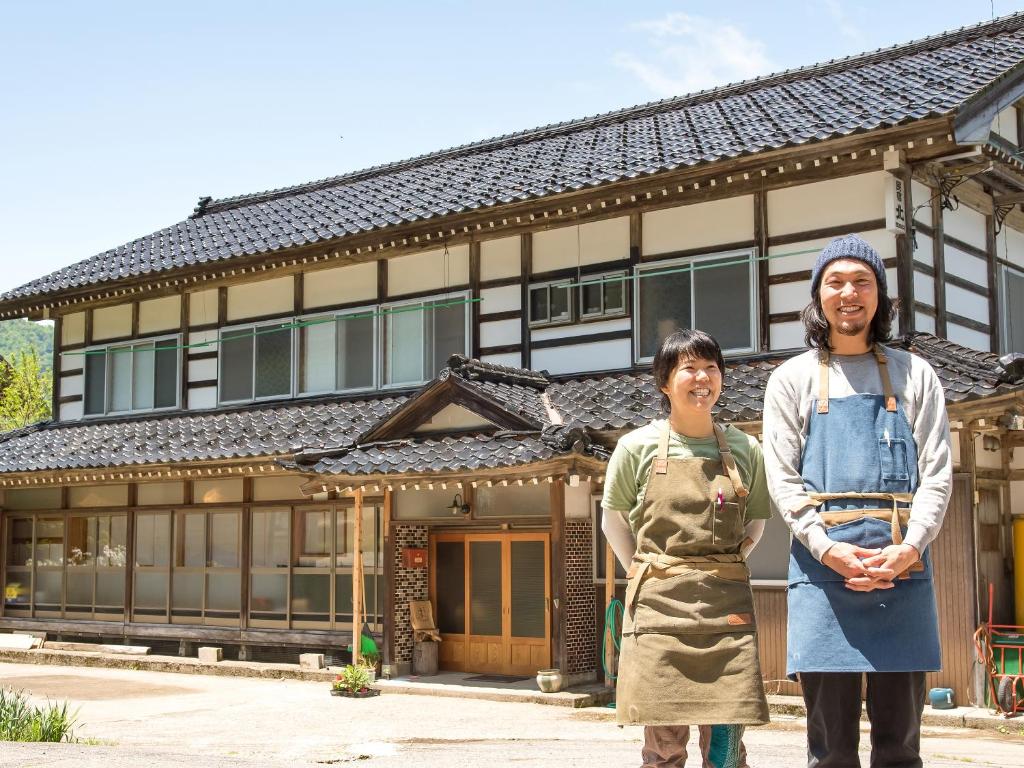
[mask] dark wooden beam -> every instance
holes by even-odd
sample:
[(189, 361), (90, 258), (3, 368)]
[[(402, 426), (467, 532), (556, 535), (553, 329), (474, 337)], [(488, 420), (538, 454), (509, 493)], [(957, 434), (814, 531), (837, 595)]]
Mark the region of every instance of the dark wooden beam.
[(476, 359), (480, 358), (481, 289), (481, 245), (479, 241), (474, 239), (469, 243), (469, 272), (470, 294), (473, 301), (470, 306), (471, 314), (471, 357)]
[(987, 257), (986, 261), (990, 334), (990, 351), (999, 354), (1001, 344), (998, 280), (997, 247), (996, 229), (997, 223), (994, 215), (985, 215), (986, 231), (986, 245)]
[[(191, 356), (188, 349), (181, 349), (179, 360), (179, 383), (178, 387), (179, 399), (179, 408), (188, 408), (188, 360)], [(190, 294), (186, 291), (182, 291), (180, 302), (179, 331), (181, 335), (181, 345), (189, 345), (190, 311)]]
[(521, 337), (522, 367), (527, 369), (531, 367), (531, 355), (529, 317), (529, 287), (532, 271), (532, 232), (527, 232), (521, 235), (521, 306), (522, 310), (521, 327)]
[(1017, 205), (1024, 203), (1024, 192), (1018, 192), (1016, 193), (998, 195), (993, 195), (993, 202), (995, 206)]
[(522, 344), (510, 344), (508, 345), (498, 345), (490, 347), (481, 347), (480, 351), (480, 355), (483, 356), (503, 354), (520, 353), (522, 352)]
[(228, 312), (228, 290), (227, 286), (222, 286), (218, 288), (218, 325), (222, 327), (227, 324)]
[(770, 298), (769, 279), (770, 273), (768, 257), (769, 245), (767, 198), (767, 192), (759, 191), (753, 194), (754, 218), (754, 237), (758, 255), (757, 274), (759, 317), (758, 318), (759, 347), (761, 351), (767, 351), (770, 347)]
[(388, 296), (388, 264), (386, 259), (377, 259), (377, 298), (378, 302), (383, 302), (387, 300)]
[(242, 498), (243, 504), (241, 514), (240, 537), (241, 568), (240, 629), (244, 630), (248, 628), (251, 562), (252, 556), (251, 537), (252, 523), (253, 479), (250, 475), (242, 478)]
[(936, 334), (945, 339), (947, 332), (946, 319), (945, 274), (945, 244), (943, 211), (941, 195), (932, 195), (931, 202), (932, 216), (933, 262), (935, 276), (934, 281), (934, 301), (936, 324)]
[(533, 341), (531, 345), (532, 349), (541, 349), (593, 343), (613, 340), (632, 339), (632, 330), (626, 329), (593, 334), (578, 335), (556, 338), (548, 338)]
[(839, 237), (851, 233), (859, 233), (885, 229), (886, 225), (885, 218), (854, 222), (777, 236), (768, 236), (766, 245), (775, 247), (789, 245), (808, 241)]
[(520, 310), (507, 310), (509, 311), (496, 312), (483, 314), (481, 313), (478, 320), (479, 323), (493, 322), (505, 320), (521, 319), (523, 312)]
[(552, 637), (552, 666), (560, 670), (564, 676), (567, 672), (566, 634), (567, 596), (566, 584), (565, 529), (565, 484), (559, 480), (550, 484), (549, 496), (551, 525), (551, 580), (552, 608), (551, 615)]
[(293, 277), (294, 282), (293, 289), (293, 306), (295, 314), (301, 314), (304, 310), (304, 281), (305, 273), (301, 272), (296, 272)]
[(909, 166), (902, 164), (898, 169), (891, 172), (903, 183), (904, 195), (904, 209), (907, 226), (906, 232), (895, 235), (896, 251), (897, 292), (899, 297), (898, 314), (900, 332), (905, 333), (915, 330), (913, 262), (913, 244), (912, 240), (913, 222), (912, 173)]
[(59, 403), (63, 375), (62, 362), (60, 358), (62, 326), (62, 318), (59, 316), (54, 319), (51, 361), (52, 370), (58, 374), (53, 377), (53, 384), (51, 396), (51, 419), (55, 421), (60, 420)]

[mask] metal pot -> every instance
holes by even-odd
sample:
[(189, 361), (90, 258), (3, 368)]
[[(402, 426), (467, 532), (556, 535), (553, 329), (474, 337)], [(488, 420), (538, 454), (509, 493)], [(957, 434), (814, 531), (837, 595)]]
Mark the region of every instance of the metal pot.
[(539, 688), (542, 692), (549, 693), (554, 693), (560, 691), (564, 680), (559, 669), (544, 669), (537, 672), (536, 680)]

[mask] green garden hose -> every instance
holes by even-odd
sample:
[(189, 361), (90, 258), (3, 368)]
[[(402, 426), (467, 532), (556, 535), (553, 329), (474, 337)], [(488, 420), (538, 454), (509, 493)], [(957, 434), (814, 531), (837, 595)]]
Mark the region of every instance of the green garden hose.
[[(603, 638), (607, 638), (610, 632), (616, 654), (621, 650), (621, 632), (624, 607), (622, 602), (614, 597), (607, 606), (605, 616), (605, 625)], [(602, 668), (606, 679), (615, 681), (618, 677), (609, 671), (609, 661), (606, 657), (607, 642), (601, 642), (601, 658)]]

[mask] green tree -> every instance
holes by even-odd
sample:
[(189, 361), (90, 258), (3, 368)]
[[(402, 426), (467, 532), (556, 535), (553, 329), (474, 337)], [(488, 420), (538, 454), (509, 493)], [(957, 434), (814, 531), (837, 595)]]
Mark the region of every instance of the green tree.
[(41, 369), (39, 357), (34, 349), (16, 353), (11, 361), (7, 362), (7, 383), (0, 394), (0, 430), (6, 431), (23, 427), (51, 417), (52, 377)]

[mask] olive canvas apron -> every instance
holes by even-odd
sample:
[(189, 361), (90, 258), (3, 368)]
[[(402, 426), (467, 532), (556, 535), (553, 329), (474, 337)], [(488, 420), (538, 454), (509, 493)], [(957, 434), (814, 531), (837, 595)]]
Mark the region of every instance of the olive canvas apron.
[[(891, 385), (885, 352), (877, 345), (874, 350), (884, 394), (859, 394), (830, 400), (828, 392), (829, 356), (822, 353), (819, 366), (819, 392), (812, 411), (800, 469), (808, 495), (819, 505), (830, 539), (878, 549), (903, 540), (909, 515), (909, 505), (918, 486), (918, 455), (912, 429)], [(940, 666), (940, 651), (930, 552), (926, 549), (918, 563), (896, 580), (894, 588), (861, 593), (845, 588), (843, 576), (816, 560), (805, 546), (794, 539), (791, 546), (788, 594), (787, 674), (794, 680), (798, 672), (898, 672), (938, 670)]]
[(713, 425), (722, 458), (668, 458), (669, 424), (661, 424), (658, 452), (650, 471), (640, 515), (636, 553), (629, 570), (616, 701), (617, 720), (621, 723), (650, 725), (763, 724), (768, 722), (768, 711), (760, 672), (752, 595), (747, 566), (739, 553), (744, 534), (744, 498), (747, 494), (721, 427)]

